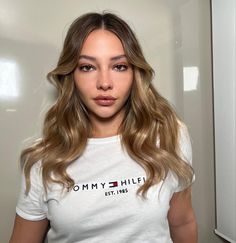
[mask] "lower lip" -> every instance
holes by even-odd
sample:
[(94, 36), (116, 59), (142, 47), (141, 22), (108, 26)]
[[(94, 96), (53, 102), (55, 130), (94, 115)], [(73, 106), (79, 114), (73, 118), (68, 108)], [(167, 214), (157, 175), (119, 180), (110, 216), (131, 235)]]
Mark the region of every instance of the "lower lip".
[(115, 102), (115, 100), (113, 99), (95, 99), (96, 104), (103, 106), (109, 106), (114, 104)]

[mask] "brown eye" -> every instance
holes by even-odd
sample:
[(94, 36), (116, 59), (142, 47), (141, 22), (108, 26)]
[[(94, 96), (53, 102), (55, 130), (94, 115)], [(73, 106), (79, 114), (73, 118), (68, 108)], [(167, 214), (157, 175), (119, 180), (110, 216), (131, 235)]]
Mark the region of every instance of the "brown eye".
[(114, 68), (115, 70), (120, 72), (125, 71), (128, 69), (128, 65), (122, 64), (117, 64), (119, 65), (115, 65)]
[(79, 65), (79, 70), (85, 72), (90, 72), (96, 69), (95, 68), (95, 67), (91, 65), (81, 65), (80, 67)]

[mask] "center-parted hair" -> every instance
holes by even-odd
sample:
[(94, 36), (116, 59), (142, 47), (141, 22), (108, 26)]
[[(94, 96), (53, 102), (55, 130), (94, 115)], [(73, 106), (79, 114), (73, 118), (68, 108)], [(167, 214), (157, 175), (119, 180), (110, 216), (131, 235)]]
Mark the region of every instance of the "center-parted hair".
[[(86, 108), (80, 99), (79, 94), (76, 88), (74, 78), (74, 72), (78, 64), (78, 58), (84, 42), (91, 32), (98, 29), (105, 29), (115, 34), (120, 40), (122, 44), (128, 61), (132, 66), (134, 74), (133, 84), (130, 95), (125, 105), (125, 116), (119, 128), (122, 146), (134, 160), (144, 168), (147, 178), (144, 184), (137, 190), (137, 194), (141, 193), (145, 199), (147, 191), (151, 186), (158, 183), (166, 178), (169, 171), (172, 171), (178, 178), (181, 184), (187, 186), (191, 184), (193, 173), (192, 167), (181, 158), (180, 154), (178, 141), (179, 133), (179, 120), (175, 112), (166, 99), (161, 96), (155, 89), (152, 83), (154, 72), (143, 56), (142, 50), (135, 35), (126, 22), (116, 15), (109, 13), (87, 13), (76, 19), (71, 25), (67, 33), (62, 51), (56, 67), (54, 70), (48, 73), (48, 79), (56, 88), (58, 92), (57, 100), (47, 113), (44, 122), (42, 137), (30, 147), (22, 151), (21, 158), (22, 165), (26, 179), (26, 194), (30, 189), (30, 171), (32, 167), (36, 162), (41, 161), (43, 182), (46, 191), (50, 183), (60, 183), (64, 188), (73, 187), (74, 182), (67, 172), (67, 167), (82, 155), (87, 143), (87, 139), (92, 135), (92, 128)], [(157, 147), (157, 138), (160, 138), (160, 145)]]

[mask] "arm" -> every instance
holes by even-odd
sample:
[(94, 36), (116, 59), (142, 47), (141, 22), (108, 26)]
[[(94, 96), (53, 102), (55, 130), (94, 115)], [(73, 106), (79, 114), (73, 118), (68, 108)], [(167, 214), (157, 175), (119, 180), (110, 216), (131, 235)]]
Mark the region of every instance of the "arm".
[(26, 220), (21, 217), (17, 215), (16, 214), (14, 225), (13, 232), (10, 240), (9, 243), (43, 243), (49, 226), (49, 223), (47, 219), (40, 220), (38, 221), (34, 221)]
[(191, 202), (191, 189), (190, 187), (182, 191), (178, 192), (174, 193), (174, 194), (170, 202), (170, 208), (168, 214), (168, 218), (170, 229), (170, 231), (171, 237), (174, 243), (197, 243), (197, 226), (195, 217)]

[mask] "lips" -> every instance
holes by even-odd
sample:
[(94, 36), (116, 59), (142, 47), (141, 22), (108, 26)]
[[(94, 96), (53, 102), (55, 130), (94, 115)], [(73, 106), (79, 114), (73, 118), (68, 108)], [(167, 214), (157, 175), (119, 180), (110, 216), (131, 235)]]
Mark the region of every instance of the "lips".
[(94, 99), (96, 103), (97, 104), (103, 106), (109, 106), (114, 104), (116, 99), (115, 97), (111, 96), (106, 96), (100, 95), (98, 96)]

